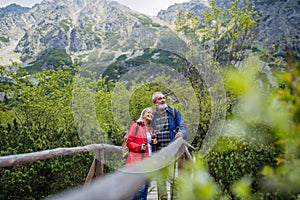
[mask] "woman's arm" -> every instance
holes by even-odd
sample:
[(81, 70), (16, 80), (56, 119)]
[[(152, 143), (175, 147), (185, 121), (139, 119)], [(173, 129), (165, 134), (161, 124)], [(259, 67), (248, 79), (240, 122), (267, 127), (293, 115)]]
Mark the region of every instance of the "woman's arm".
[(126, 144), (130, 151), (137, 152), (141, 152), (141, 144), (137, 143), (139, 140), (137, 140), (136, 136), (140, 134), (137, 133), (140, 131), (141, 127), (139, 127), (139, 126), (136, 122), (132, 122), (132, 124), (130, 126), (128, 134), (128, 138)]

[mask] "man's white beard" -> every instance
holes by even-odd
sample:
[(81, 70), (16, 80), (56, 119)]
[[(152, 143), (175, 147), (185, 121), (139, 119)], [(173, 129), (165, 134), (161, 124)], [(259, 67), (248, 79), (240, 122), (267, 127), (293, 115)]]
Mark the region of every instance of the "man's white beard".
[(167, 104), (156, 104), (157, 111), (158, 110), (165, 110), (166, 107), (167, 109)]

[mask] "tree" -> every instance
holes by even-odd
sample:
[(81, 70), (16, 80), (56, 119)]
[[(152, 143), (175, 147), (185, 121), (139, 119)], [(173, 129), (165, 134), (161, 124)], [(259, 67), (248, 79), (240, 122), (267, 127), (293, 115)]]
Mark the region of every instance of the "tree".
[[(203, 13), (202, 18), (198, 18), (190, 12), (185, 15), (182, 11), (178, 14), (177, 29), (190, 47), (186, 52), (188, 60), (200, 71), (224, 71), (223, 79), (227, 96), (225, 103), (229, 105), (227, 112), (225, 123), (221, 133), (213, 138), (215, 142), (213, 148), (209, 149), (209, 153), (203, 156), (210, 174), (214, 177), (215, 182), (221, 190), (216, 195), (233, 199), (244, 198), (258, 198), (264, 195), (273, 198), (287, 198), (294, 199), (300, 191), (295, 188), (288, 189), (282, 185), (293, 185), (298, 186), (291, 177), (295, 176), (299, 169), (299, 138), (295, 133), (297, 126), (298, 106), (296, 102), (298, 98), (296, 73), (291, 73), (291, 79), (294, 85), (292, 89), (284, 84), (284, 92), (281, 88), (280, 93), (287, 97), (286, 101), (280, 101), (284, 104), (276, 104), (280, 98), (275, 95), (278, 89), (275, 84), (271, 85), (269, 77), (262, 70), (271, 63), (262, 63), (251, 49), (255, 33), (251, 32), (251, 28), (256, 24), (253, 18), (256, 13), (249, 9), (249, 0), (245, 3), (244, 7), (238, 7), (238, 1), (231, 2), (231, 7), (227, 9), (216, 6), (214, 1), (210, 1), (210, 10)], [(211, 90), (218, 90), (218, 87), (207, 84), (208, 79), (204, 77), (204, 86)], [(194, 191), (199, 191), (200, 196), (201, 187), (207, 186), (199, 184), (195, 179)], [(294, 98), (293, 109), (284, 106)], [(202, 169), (193, 168), (196, 175)], [(187, 191), (186, 187), (182, 185), (183, 191)], [(289, 121), (294, 125), (288, 127)], [(276, 184), (270, 184), (273, 180)], [(279, 82), (283, 79), (279, 77)], [(284, 152), (289, 152), (286, 156)]]
[(249, 0), (246, 0), (244, 5), (240, 7), (238, 6), (239, 0), (231, 1), (230, 8), (218, 6), (216, 5), (215, 0), (209, 0), (210, 8), (203, 12), (201, 17), (194, 16), (194, 12), (183, 13), (182, 9), (178, 15), (178, 20), (175, 22), (177, 31), (184, 34), (191, 41), (191, 45), (197, 48), (198, 51), (203, 51), (211, 56), (208, 58), (213, 60), (214, 64), (224, 66), (232, 65), (234, 66), (244, 59), (248, 55), (254, 40), (255, 33), (250, 31), (256, 24), (254, 18), (256, 14), (253, 7), (249, 9)]
[[(39, 72), (32, 76), (28, 76), (20, 67), (17, 71), (2, 71), (2, 76), (11, 77), (12, 83), (1, 82), (1, 89), (7, 97), (7, 101), (1, 101), (1, 119), (6, 117), (7, 121), (1, 121), (0, 129), (1, 135), (0, 147), (1, 156), (24, 153), (34, 152), (61, 147), (70, 147), (79, 146), (82, 144), (77, 134), (76, 127), (74, 123), (71, 103), (72, 101), (73, 77), (69, 70), (52, 70)], [(88, 154), (82, 154), (62, 158), (60, 157), (0, 169), (1, 176), (0, 181), (1, 194), (0, 199), (40, 199), (74, 186), (82, 184), (87, 173), (92, 157)]]

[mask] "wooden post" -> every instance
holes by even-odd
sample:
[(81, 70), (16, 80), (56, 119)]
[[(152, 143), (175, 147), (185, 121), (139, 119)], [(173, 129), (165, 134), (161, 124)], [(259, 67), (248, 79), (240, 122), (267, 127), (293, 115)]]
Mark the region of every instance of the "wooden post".
[(96, 165), (96, 158), (94, 158), (90, 168), (87, 176), (86, 179), (84, 186), (85, 187), (89, 185), (92, 181), (93, 177), (95, 173)]
[(180, 156), (178, 158), (178, 169), (183, 169), (185, 160), (185, 149), (186, 151), (184, 144), (179, 150)]
[(104, 172), (103, 174), (104, 168), (104, 149), (99, 149), (101, 150), (97, 150), (96, 155), (96, 177), (98, 177), (103, 176)]
[(96, 174), (96, 178), (97, 177), (103, 176), (104, 166), (104, 149), (99, 149), (101, 150), (97, 150), (91, 166), (88, 173), (84, 186), (85, 187), (89, 185), (92, 181), (95, 174)]
[(185, 147), (185, 155), (186, 159), (192, 162), (194, 162), (194, 160), (192, 156), (187, 147)]

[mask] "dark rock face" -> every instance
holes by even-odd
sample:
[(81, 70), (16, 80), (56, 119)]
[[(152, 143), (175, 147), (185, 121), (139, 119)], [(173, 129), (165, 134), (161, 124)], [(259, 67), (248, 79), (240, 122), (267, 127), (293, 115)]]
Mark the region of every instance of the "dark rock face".
[[(300, 5), (299, 1), (293, 0), (250, 0), (250, 6), (255, 6), (255, 11), (260, 14), (257, 19), (258, 27), (253, 31), (257, 31), (257, 37), (255, 42), (260, 46), (268, 50), (272, 50), (274, 45), (279, 54), (283, 54), (286, 46), (290, 47), (296, 55), (296, 57), (300, 58)], [(208, 8), (207, 1), (201, 0), (192, 0), (192, 1), (178, 5), (170, 6), (167, 10), (163, 10), (158, 13), (157, 17), (170, 23), (172, 23), (177, 19), (176, 15), (181, 7), (184, 12), (190, 11), (194, 11), (196, 16), (200, 16), (203, 11)], [(222, 4), (229, 8), (231, 0), (215, 0), (217, 6)], [(246, 2), (243, 0), (238, 2), (240, 7)]]

